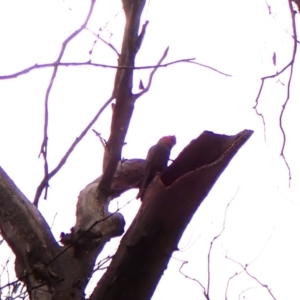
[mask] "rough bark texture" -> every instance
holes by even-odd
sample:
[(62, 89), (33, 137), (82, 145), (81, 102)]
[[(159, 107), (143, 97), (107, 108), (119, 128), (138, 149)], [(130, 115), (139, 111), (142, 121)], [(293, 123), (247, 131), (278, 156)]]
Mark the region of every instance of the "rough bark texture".
[[(244, 131), (234, 136), (216, 135), (210, 132), (205, 132), (187, 146), (178, 157), (161, 176), (156, 176), (146, 191), (142, 205), (134, 221), (122, 240), (121, 244), (108, 270), (99, 282), (90, 299), (150, 299), (167, 265), (171, 255), (176, 249), (181, 235), (195, 212), (233, 156), (251, 135), (252, 131)], [(96, 257), (111, 237), (122, 234), (124, 225), (123, 217), (118, 214), (111, 216), (107, 209), (107, 202), (96, 201), (99, 178), (85, 188), (80, 194), (77, 211), (77, 223), (72, 233), (65, 236), (65, 247), (58, 245), (44, 219), (34, 205), (28, 201), (0, 167), (0, 223), (1, 233), (16, 255), (16, 274), (26, 285), (31, 299), (83, 299), (85, 287), (91, 275)], [(145, 160), (134, 159), (119, 163), (112, 185), (115, 195), (138, 185), (145, 167)]]
[(217, 135), (210, 132), (205, 132), (187, 146), (173, 163), (161, 176), (154, 179), (146, 191), (142, 205), (135, 219), (123, 238), (119, 247), (107, 271), (99, 282), (92, 295), (90, 300), (119, 300), (150, 299), (165, 269), (173, 252), (177, 249), (177, 245), (187, 225), (195, 212), (215, 183), (232, 158), (253, 132), (246, 130), (234, 136)]
[[(63, 247), (56, 242), (45, 220), (37, 209), (18, 189), (0, 166), (0, 222), (1, 234), (16, 255), (16, 276), (25, 283), (31, 299), (84, 299), (84, 291), (93, 270), (95, 259), (108, 241), (113, 237), (123, 233), (125, 223), (121, 214), (109, 214), (107, 207), (108, 203), (103, 201), (101, 206), (97, 200), (97, 188), (100, 177), (90, 184), (80, 193), (77, 208), (77, 221), (75, 227), (70, 234), (62, 234)], [(130, 188), (137, 187), (143, 173), (145, 165), (145, 160), (139, 159), (133, 159), (120, 162), (112, 183), (112, 199)]]
[(101, 201), (97, 198), (98, 186), (102, 176), (101, 176), (86, 186), (80, 193), (77, 204), (76, 217), (76, 223), (70, 234), (61, 233), (62, 243), (66, 245), (76, 244), (80, 247), (98, 242), (105, 237), (106, 241), (115, 236), (119, 236), (123, 233), (125, 222), (122, 215), (119, 213), (109, 213), (108, 208), (109, 202), (131, 188), (138, 188), (145, 169), (145, 160), (141, 159), (132, 159), (128, 160), (120, 161), (113, 179), (111, 189), (111, 196), (106, 201)]
[(93, 267), (96, 254), (89, 252), (87, 256), (88, 260), (84, 258), (74, 258), (73, 248), (69, 247), (61, 247), (55, 240), (46, 222), (34, 205), (26, 199), (26, 198), (9, 178), (2, 168), (0, 168), (0, 223), (1, 233), (8, 244), (16, 255), (16, 276), (25, 283), (31, 299), (82, 299), (84, 295), (84, 289), (87, 283), (87, 279), (90, 275)]
[[(95, 260), (107, 242), (113, 237), (123, 233), (124, 221), (121, 214), (110, 214), (107, 209), (110, 200), (131, 188), (137, 187), (145, 167), (145, 160), (135, 160), (121, 161), (121, 153), (136, 99), (142, 94), (132, 94), (132, 83), (135, 57), (141, 45), (147, 23), (143, 27), (139, 35), (140, 17), (146, 0), (122, 0), (126, 19), (122, 48), (118, 64), (121, 68), (117, 70), (113, 94), (115, 101), (111, 126), (111, 133), (106, 146), (103, 164), (103, 175), (89, 185), (80, 193), (77, 206), (77, 221), (70, 234), (62, 234), (63, 247), (56, 242), (46, 222), (35, 206), (20, 192), (4, 171), (0, 167), (0, 230), (5, 240), (16, 255), (16, 273), (18, 278), (24, 282), (31, 299), (75, 299), (83, 299), (85, 287), (92, 274)], [(215, 182), (236, 152), (251, 135), (249, 130), (232, 137), (216, 135), (206, 132), (188, 146), (161, 176), (156, 176), (145, 192), (143, 203), (133, 223), (123, 239), (110, 267), (98, 284), (91, 297), (92, 300), (99, 299), (115, 300), (150, 299), (163, 272), (166, 268), (171, 254), (176, 250), (177, 244), (188, 222)]]
[(103, 175), (99, 184), (99, 199), (108, 198), (112, 181), (117, 165), (121, 159), (121, 154), (128, 128), (134, 108), (134, 104), (138, 96), (132, 93), (133, 79), (133, 75), (136, 55), (141, 45), (143, 37), (145, 33), (145, 29), (138, 35), (140, 24), (140, 19), (143, 8), (145, 4), (145, 0), (124, 0), (122, 1), (126, 19), (126, 23), (124, 33), (121, 53), (118, 65), (121, 67), (126, 67), (125, 69), (121, 68), (117, 70), (115, 81), (113, 94), (115, 101), (111, 125), (111, 133), (108, 140), (103, 161)]
[(106, 145), (103, 167), (104, 172), (97, 182), (93, 183), (83, 190), (79, 197), (77, 208), (77, 222), (70, 234), (62, 234), (63, 247), (56, 242), (47, 224), (37, 209), (26, 199), (1, 168), (0, 183), (0, 223), (1, 233), (17, 257), (16, 262), (17, 277), (25, 283), (31, 299), (83, 299), (85, 286), (91, 276), (95, 260), (107, 241), (112, 237), (123, 233), (124, 223), (123, 217), (119, 214), (111, 215), (108, 211), (107, 206), (109, 201), (126, 190), (136, 186), (136, 177), (140, 175), (141, 165), (145, 162), (124, 164), (129, 167), (127, 172), (116, 172), (118, 164), (121, 160), (121, 152), (132, 115), (135, 101), (138, 96), (131, 93), (135, 57), (139, 49), (146, 27), (144, 26), (139, 36), (140, 17), (146, 0), (124, 1), (123, 6), (126, 19), (122, 48), (118, 64), (121, 68), (117, 70), (113, 95), (116, 103), (114, 108), (111, 127), (111, 134)]

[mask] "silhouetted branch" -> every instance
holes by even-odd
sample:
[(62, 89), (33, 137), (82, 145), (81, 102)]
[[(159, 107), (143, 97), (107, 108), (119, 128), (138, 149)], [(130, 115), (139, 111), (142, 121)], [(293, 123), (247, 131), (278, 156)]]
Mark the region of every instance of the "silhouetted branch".
[(135, 98), (132, 93), (133, 79), (133, 75), (135, 64), (135, 57), (141, 45), (144, 33), (143, 28), (139, 35), (140, 17), (146, 0), (132, 1), (124, 0), (122, 1), (126, 19), (122, 48), (120, 57), (118, 61), (118, 66), (127, 66), (131, 68), (118, 68), (116, 73), (114, 87), (112, 95), (115, 99), (115, 105), (113, 111), (111, 126), (111, 132), (106, 145), (103, 162), (103, 174), (99, 186), (99, 199), (106, 199), (109, 197), (112, 180), (117, 166), (121, 158), (121, 154), (127, 132), (131, 119), (133, 113)]
[(222, 235), (225, 230), (226, 220), (227, 214), (229, 207), (236, 196), (238, 192), (239, 188), (238, 188), (236, 192), (232, 198), (228, 203), (225, 210), (223, 222), (223, 226), (221, 231), (214, 237), (210, 243), (209, 252), (208, 250), (207, 267), (207, 277), (208, 275), (207, 284), (207, 296), (209, 297), (210, 288), (211, 272), (210, 268), (211, 264), (211, 256), (212, 248), (216, 240)]
[(266, 125), (265, 121), (264, 116), (263, 114), (259, 112), (257, 107), (258, 107), (259, 102), (258, 102), (264, 85), (265, 79), (261, 79), (261, 84), (259, 89), (258, 94), (255, 100), (255, 106), (254, 104), (253, 108), (258, 116), (261, 117), (263, 123), (264, 131), (264, 139), (266, 142)]
[(125, 70), (127, 69), (138, 70), (152, 69), (159, 68), (163, 68), (179, 63), (190, 63), (194, 64), (210, 69), (219, 73), (226, 76), (231, 76), (231, 75), (218, 70), (214, 68), (194, 61), (196, 58), (187, 58), (185, 59), (180, 59), (176, 60), (163, 64), (158, 65), (138, 66), (130, 66), (122, 65), (118, 66), (110, 65), (106, 64), (94, 63), (90, 61), (82, 62), (62, 62), (56, 63), (56, 62), (44, 64), (36, 64), (15, 73), (7, 75), (0, 76), (0, 80), (6, 80), (16, 78), (19, 76), (24, 75), (32, 71), (37, 69), (57, 67), (70, 67), (89, 66), (105, 68)]
[[(280, 155), (283, 159), (288, 171), (289, 186), (291, 182), (291, 170), (284, 153), (285, 148), (286, 144), (286, 136), (285, 131), (283, 125), (283, 117), (285, 110), (290, 98), (290, 90), (293, 73), (294, 64), (298, 45), (297, 36), (297, 32), (295, 16), (295, 12), (292, 5), (292, 1), (288, 1), (289, 5), (290, 15), (291, 13), (292, 26), (293, 34), (292, 38), (294, 43), (293, 44), (292, 57), (289, 63), (284, 66), (280, 71), (274, 74), (261, 77), (261, 84), (256, 98), (254, 107), (256, 114), (262, 118), (264, 129), (265, 141), (266, 139), (266, 126), (263, 114), (259, 112), (257, 108), (259, 103), (259, 99), (261, 95), (265, 81), (265, 80), (278, 77), (279, 75), (283, 73), (288, 69), (290, 70), (287, 87), (287, 93), (286, 98), (283, 104), (280, 112), (279, 121), (279, 127), (283, 138), (282, 147), (280, 153)], [(276, 63), (276, 57), (273, 56), (273, 63)]]
[(226, 76), (231, 77), (232, 75), (223, 72), (218, 70), (217, 69), (207, 65), (194, 61), (189, 61), (189, 63), (194, 64), (201, 66), (205, 68), (207, 68), (220, 74)]
[(79, 34), (83, 30), (84, 30), (92, 14), (94, 5), (96, 0), (91, 0), (91, 3), (89, 11), (85, 21), (82, 26), (71, 34), (62, 44), (61, 50), (55, 63), (54, 62), (54, 67), (50, 81), (46, 91), (44, 107), (44, 135), (41, 147), (40, 153), (43, 157), (44, 161), (44, 176), (43, 183), (45, 190), (45, 199), (47, 198), (48, 180), (49, 173), (48, 166), (47, 154), (48, 148), (48, 110), (49, 96), (53, 86), (54, 81), (56, 77), (58, 69), (58, 65), (62, 58), (65, 50), (69, 42)]
[(104, 267), (104, 265), (111, 261), (112, 257), (113, 256), (109, 255), (97, 263), (95, 265), (93, 272), (94, 273), (101, 270), (105, 269), (109, 266)]
[[(120, 56), (120, 54), (116, 48), (109, 42), (108, 42), (101, 37), (100, 38), (100, 33), (97, 34), (93, 32), (93, 31), (88, 28), (85, 29), (87, 30), (92, 34), (98, 39), (101, 41), (115, 52), (118, 57)], [(94, 43), (94, 44), (91, 50), (90, 51), (90, 55), (96, 42), (96, 39)]]
[(237, 272), (228, 278), (226, 286), (225, 295), (225, 300), (228, 300), (228, 293), (229, 285), (231, 281), (232, 280), (243, 272), (244, 271), (239, 271), (241, 272)]
[[(249, 273), (248, 269), (247, 268), (251, 265), (249, 264), (242, 265), (242, 264), (227, 256), (226, 258), (231, 261), (239, 265), (247, 275), (255, 281), (262, 287), (266, 289), (274, 300), (277, 300), (273, 294), (271, 290), (268, 285), (264, 284), (256, 277)], [(240, 272), (239, 274), (241, 274)]]
[[(227, 294), (229, 286), (230, 281), (234, 278), (238, 276), (244, 272), (250, 277), (256, 281), (260, 283), (260, 285), (268, 289), (270, 294), (271, 292), (267, 285), (263, 285), (259, 280), (248, 272), (247, 268), (252, 264), (259, 258), (263, 251), (265, 247), (271, 238), (272, 236), (272, 234), (271, 234), (262, 247), (260, 252), (256, 255), (256, 257), (252, 259), (252, 261), (244, 266), (242, 264), (231, 258), (226, 255), (225, 257), (229, 260), (239, 265), (242, 269), (241, 271), (237, 272), (228, 279), (227, 284), (225, 297), (227, 300)], [(272, 294), (273, 299), (275, 299), (273, 295)], [(244, 292), (243, 290), (242, 294)]]
[(107, 100), (94, 117), (89, 123), (86, 127), (81, 133), (74, 141), (70, 147), (60, 161), (56, 167), (46, 176), (43, 179), (39, 185), (36, 192), (35, 197), (33, 202), (35, 206), (39, 206), (38, 205), (39, 200), (44, 188), (46, 188), (47, 185), (49, 181), (61, 168), (66, 162), (68, 158), (78, 144), (83, 138), (87, 133), (88, 131), (93, 125), (97, 120), (106, 107), (110, 104), (113, 99), (113, 97), (112, 97)]
[(152, 83), (153, 77), (156, 72), (161, 65), (162, 61), (166, 58), (168, 53), (169, 47), (167, 47), (157, 65), (151, 72), (149, 78), (147, 86), (139, 93), (135, 94), (136, 99), (137, 99), (145, 93), (149, 91), (150, 88)]
[(206, 299), (209, 300), (209, 297), (204, 286), (202, 285), (200, 281), (196, 279), (191, 277), (184, 273), (182, 269), (183, 269), (184, 265), (185, 265), (189, 262), (187, 261), (183, 261), (179, 269), (179, 272), (186, 278), (195, 282), (199, 284), (203, 291), (203, 294)]
[(293, 9), (291, 1), (289, 1), (289, 5), (292, 21), (292, 26), (294, 38), (294, 43), (292, 61), (293, 62), (290, 67), (290, 71), (287, 88), (287, 92), (286, 99), (283, 105), (282, 104), (282, 109), (280, 113), (279, 122), (280, 129), (283, 137), (283, 141), (282, 148), (280, 154), (282, 157), (285, 163), (288, 170), (289, 178), (289, 185), (291, 181), (291, 170), (284, 153), (286, 142), (286, 135), (283, 126), (283, 116), (286, 106), (288, 103), (290, 99), (290, 90), (293, 73), (295, 59), (298, 46), (297, 43), (297, 30), (296, 26), (295, 13)]

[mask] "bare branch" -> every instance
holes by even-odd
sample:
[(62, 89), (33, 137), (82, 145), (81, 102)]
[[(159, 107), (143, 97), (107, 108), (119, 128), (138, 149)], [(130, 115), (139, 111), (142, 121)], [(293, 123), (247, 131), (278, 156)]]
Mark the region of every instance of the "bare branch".
[(189, 63), (195, 64), (201, 66), (205, 68), (207, 68), (211, 70), (221, 74), (222, 75), (230, 77), (233, 75), (231, 75), (218, 70), (217, 69), (207, 65), (197, 62), (193, 61), (189, 61)]
[(260, 256), (264, 250), (265, 247), (271, 238), (273, 234), (269, 234), (271, 235), (266, 240), (260, 251), (252, 260), (252, 261), (244, 266), (242, 264), (231, 258), (226, 255), (225, 257), (229, 260), (239, 265), (242, 269), (242, 271), (237, 272), (232, 276), (228, 279), (226, 290), (226, 300), (227, 298), (227, 293), (229, 285), (229, 282), (235, 277), (239, 275), (244, 272), (250, 277), (259, 283), (262, 287), (267, 288), (274, 300), (275, 298), (271, 292), (267, 285), (262, 284), (257, 278), (250, 274), (247, 268), (257, 260)]
[(103, 174), (99, 186), (99, 198), (106, 199), (109, 197), (112, 180), (119, 161), (121, 160), (121, 154), (127, 132), (133, 112), (135, 99), (134, 95), (132, 94), (133, 78), (133, 73), (135, 65), (135, 58), (141, 44), (141, 37), (138, 33), (140, 22), (140, 17), (146, 0), (132, 1), (122, 0), (126, 21), (121, 53), (118, 63), (119, 66), (127, 66), (132, 68), (121, 69), (117, 69), (114, 86), (113, 94), (112, 94), (115, 99), (115, 105), (113, 111), (111, 126), (111, 132), (105, 152), (103, 162)]
[(264, 139), (266, 142), (266, 125), (264, 117), (264, 115), (258, 111), (258, 102), (264, 85), (265, 79), (261, 79), (261, 83), (259, 91), (255, 101), (255, 104), (253, 108), (258, 116), (261, 117), (263, 123), (264, 131)]
[(113, 256), (109, 255), (103, 259), (96, 264), (94, 268), (93, 273), (94, 273), (98, 271), (105, 269), (103, 268), (107, 268), (107, 266), (105, 267), (103, 266), (106, 264), (110, 261), (111, 261), (112, 257)]
[(249, 272), (247, 269), (247, 264), (244, 268), (244, 269), (248, 276), (255, 280), (258, 283), (263, 287), (266, 288), (273, 299), (276, 300), (276, 299), (268, 285), (264, 284), (257, 278), (251, 274)]
[(203, 294), (206, 299), (209, 300), (209, 298), (205, 288), (201, 283), (200, 281), (185, 274), (182, 270), (184, 266), (185, 265), (189, 262), (187, 261), (183, 261), (179, 269), (179, 272), (186, 278), (190, 280), (194, 281), (200, 285), (203, 291)]
[(33, 202), (35, 206), (39, 206), (38, 205), (39, 200), (44, 188), (48, 185), (49, 180), (59, 171), (66, 162), (68, 158), (78, 144), (83, 138), (87, 133), (88, 131), (93, 125), (97, 120), (106, 107), (110, 104), (113, 99), (113, 97), (112, 97), (107, 100), (94, 117), (86, 127), (81, 133), (74, 141), (70, 147), (62, 158), (58, 164), (48, 175), (44, 177), (37, 189), (35, 197)]
[(248, 269), (247, 268), (251, 265), (249, 264), (242, 265), (242, 264), (227, 256), (226, 257), (226, 258), (239, 265), (247, 275), (255, 281), (262, 287), (266, 289), (274, 300), (276, 300), (276, 299), (268, 285), (264, 284), (256, 277), (249, 273)]
[(47, 89), (45, 97), (44, 112), (44, 135), (41, 147), (40, 153), (43, 157), (44, 161), (44, 179), (45, 195), (45, 199), (47, 198), (48, 180), (49, 173), (48, 166), (47, 154), (48, 150), (48, 127), (49, 117), (48, 110), (49, 100), (49, 96), (53, 86), (54, 81), (56, 77), (58, 69), (58, 64), (61, 60), (63, 56), (65, 50), (69, 42), (79, 34), (83, 30), (84, 30), (91, 16), (95, 2), (95, 0), (91, 0), (91, 3), (89, 11), (85, 21), (82, 26), (71, 34), (62, 44), (61, 50), (55, 63), (51, 78)]
[(185, 59), (180, 59), (163, 64), (158, 65), (138, 66), (133, 66), (121, 65), (117, 66), (97, 63), (92, 63), (91, 61), (81, 62), (56, 62), (44, 64), (36, 64), (13, 74), (5, 75), (0, 76), (0, 80), (6, 80), (16, 78), (19, 76), (24, 75), (36, 69), (49, 68), (56, 67), (68, 67), (89, 66), (107, 68), (121, 70), (142, 70), (149, 69), (162, 68), (170, 66), (179, 63), (191, 63), (208, 68), (221, 74), (227, 76), (232, 76), (216, 69), (197, 62), (194, 62), (195, 58), (187, 58)]
[[(227, 296), (230, 282), (232, 282), (230, 281), (244, 272), (244, 270), (240, 270), (242, 271), (237, 272), (228, 279), (226, 289), (225, 296), (225, 300), (227, 300)], [(257, 255), (251, 262), (247, 264), (247, 267), (253, 263), (259, 258), (265, 247), (271, 238), (272, 236), (272, 234), (271, 234), (268, 239), (267, 239), (262, 247), (260, 252)], [(241, 265), (241, 264), (230, 258), (226, 255), (225, 257), (230, 260), (236, 263)]]
[(289, 178), (289, 186), (291, 182), (291, 171), (289, 165), (287, 161), (284, 153), (286, 142), (286, 135), (283, 126), (283, 115), (287, 104), (288, 104), (290, 97), (290, 89), (293, 73), (294, 63), (298, 46), (297, 41), (297, 30), (296, 26), (295, 13), (293, 9), (291, 1), (289, 1), (289, 5), (292, 21), (292, 25), (294, 36), (294, 45), (292, 59), (293, 64), (292, 62), (290, 69), (290, 73), (288, 81), (287, 92), (286, 100), (285, 101), (282, 107), (282, 108), (279, 119), (279, 124), (280, 128), (283, 138), (283, 142), (281, 151), (280, 155), (281, 155), (285, 163), (288, 170)]
[(231, 200), (228, 203), (225, 210), (223, 222), (223, 226), (221, 231), (212, 239), (208, 253), (207, 264), (207, 277), (208, 275), (207, 284), (207, 294), (209, 298), (210, 286), (211, 274), (210, 265), (212, 248), (216, 240), (222, 235), (225, 230), (226, 220), (228, 209), (232, 202), (235, 198), (239, 190), (239, 188), (238, 188)]
[(243, 272), (244, 271), (239, 271), (241, 272), (237, 272), (228, 278), (225, 292), (225, 300), (228, 300), (228, 293), (229, 285), (231, 281), (232, 280)]
[[(104, 43), (106, 45), (112, 49), (114, 53), (115, 52), (119, 58), (120, 54), (116, 48), (109, 42), (108, 42), (101, 37), (99, 32), (98, 34), (97, 34), (93, 32), (93, 31), (88, 28), (85, 29), (90, 32), (92, 34), (98, 39)], [(96, 43), (96, 40), (95, 41)]]
[[(289, 1), (289, 8), (291, 16), (292, 24), (293, 35), (292, 37), (294, 42), (293, 47), (292, 53), (292, 57), (289, 63), (284, 66), (280, 71), (274, 74), (261, 77), (261, 84), (255, 102), (254, 108), (257, 115), (261, 117), (263, 122), (264, 128), (264, 136), (266, 141), (266, 126), (263, 114), (258, 112), (258, 103), (264, 84), (265, 80), (277, 77), (288, 69), (290, 70), (287, 88), (287, 93), (286, 98), (283, 104), (280, 112), (279, 121), (279, 126), (283, 139), (282, 147), (280, 153), (280, 155), (283, 159), (288, 171), (288, 181), (290, 187), (292, 177), (291, 174), (291, 170), (284, 153), (285, 148), (286, 144), (286, 136), (285, 131), (283, 125), (283, 117), (285, 110), (290, 98), (290, 90), (293, 73), (295, 59), (298, 45), (297, 34), (296, 22), (295, 17), (295, 12), (292, 5), (292, 1)], [(273, 56), (273, 63), (276, 63), (276, 57)], [(267, 5), (270, 9), (268, 3)]]
[(169, 47), (167, 47), (157, 65), (151, 72), (149, 78), (147, 86), (139, 93), (137, 94), (135, 94), (136, 99), (137, 99), (145, 93), (148, 92), (151, 86), (153, 77), (156, 72), (161, 65), (162, 61), (166, 58), (168, 53)]
[(102, 137), (101, 138), (101, 133), (100, 133), (94, 129), (92, 129), (92, 130), (99, 139), (99, 140), (101, 144), (104, 148), (104, 150), (107, 145), (107, 141)]

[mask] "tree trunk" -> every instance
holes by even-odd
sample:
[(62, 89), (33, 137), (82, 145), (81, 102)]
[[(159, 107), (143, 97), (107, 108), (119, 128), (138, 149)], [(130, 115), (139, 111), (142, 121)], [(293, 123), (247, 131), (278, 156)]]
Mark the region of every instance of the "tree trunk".
[(162, 175), (155, 178), (147, 189), (140, 209), (132, 224), (124, 236), (118, 249), (107, 271), (102, 277), (89, 300), (119, 300), (150, 299), (165, 269), (173, 252), (177, 250), (177, 245), (186, 227), (197, 209), (209, 192), (218, 178), (239, 149), (252, 135), (252, 131), (245, 130), (234, 136), (216, 135), (210, 132), (205, 132), (187, 146), (178, 157)]
[[(121, 153), (136, 99), (143, 93), (131, 94), (135, 58), (143, 39), (147, 23), (142, 28), (139, 35), (140, 18), (146, 0), (123, 0), (126, 22), (121, 53), (116, 74), (114, 90), (112, 96), (116, 102), (113, 112), (111, 127), (111, 133), (106, 145), (103, 166), (103, 175), (84, 189), (79, 196), (77, 207), (76, 224), (69, 234), (62, 233), (62, 246), (56, 242), (47, 223), (36, 207), (22, 194), (4, 171), (0, 167), (0, 227), (2, 235), (16, 256), (16, 272), (18, 279), (24, 282), (31, 299), (75, 299), (84, 299), (84, 291), (93, 271), (95, 261), (102, 249), (110, 239), (123, 233), (124, 221), (121, 214), (110, 214), (108, 210), (109, 201), (126, 190), (137, 187), (145, 166), (144, 160), (121, 161)], [(186, 148), (166, 171), (155, 177), (145, 192), (142, 205), (132, 225), (123, 238), (120, 246), (109, 268), (93, 292), (90, 300), (103, 299), (111, 300), (150, 299), (169, 261), (172, 252), (176, 250), (178, 242), (192, 216), (233, 156), (251, 135), (251, 131), (245, 131), (231, 137), (216, 135), (209, 132), (204, 133)]]

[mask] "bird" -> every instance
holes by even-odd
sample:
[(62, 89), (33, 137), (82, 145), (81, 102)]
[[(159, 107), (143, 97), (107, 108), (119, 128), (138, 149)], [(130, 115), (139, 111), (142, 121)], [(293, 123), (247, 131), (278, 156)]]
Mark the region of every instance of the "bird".
[(146, 159), (146, 163), (144, 175), (142, 179), (140, 187), (139, 192), (136, 198), (141, 198), (141, 202), (147, 188), (157, 173), (163, 172), (167, 167), (171, 150), (176, 143), (176, 136), (165, 136), (160, 138), (158, 142), (149, 149)]

